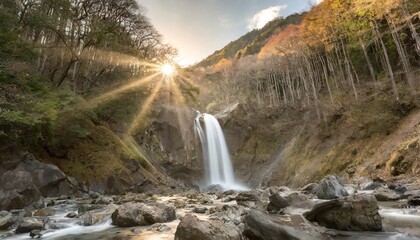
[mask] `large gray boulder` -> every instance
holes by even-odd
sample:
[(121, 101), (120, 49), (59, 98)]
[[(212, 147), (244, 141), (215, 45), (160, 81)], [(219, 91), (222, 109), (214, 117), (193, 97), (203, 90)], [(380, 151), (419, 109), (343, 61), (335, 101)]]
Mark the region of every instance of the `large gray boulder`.
[(78, 192), (78, 183), (73, 179), (65, 175), (57, 166), (40, 162), (35, 159), (31, 154), (20, 151), (14, 146), (7, 146), (0, 149), (0, 210), (9, 210), (22, 208), (38, 200), (42, 197), (58, 197), (62, 195), (70, 195)]
[(323, 229), (315, 226), (306, 221), (303, 217), (296, 215), (292, 217), (296, 220), (292, 221), (297, 223), (293, 226), (287, 224), (291, 224), (290, 218), (282, 220), (278, 215), (270, 215), (254, 210), (250, 210), (243, 216), (244, 228), (243, 235), (250, 240), (304, 240), (308, 239), (315, 240), (330, 240), (331, 238)]
[(116, 210), (113, 213), (111, 217), (112, 219), (112, 224), (121, 227), (127, 227), (140, 226), (151, 225), (155, 223), (162, 223), (171, 221), (176, 218), (175, 209), (171, 206), (159, 203), (148, 205), (141, 203), (133, 203), (129, 202), (122, 205)]
[(378, 206), (377, 201), (373, 195), (361, 194), (351, 195), (351, 196), (317, 204), (311, 211), (305, 213), (304, 215), (309, 221), (316, 222), (320, 225), (329, 228), (350, 231), (380, 231), (382, 228), (382, 223), (381, 218), (378, 212)]
[(43, 228), (43, 223), (33, 218), (24, 218), (20, 224), (18, 225), (16, 230), (14, 231), (17, 233), (28, 233), (34, 230), (42, 230)]
[(15, 220), (11, 213), (10, 213), (6, 211), (0, 211), (0, 230), (5, 230), (12, 226), (14, 224)]
[(386, 188), (382, 187), (375, 190), (374, 193), (375, 196), (378, 201), (394, 201), (398, 200), (402, 198), (402, 196), (393, 190)]
[(320, 199), (333, 199), (347, 196), (349, 195), (343, 185), (340, 181), (337, 176), (333, 175), (332, 175), (325, 177), (314, 190), (315, 191), (315, 195)]
[(182, 218), (180, 223), (177, 228), (175, 235), (175, 240), (241, 240), (242, 238), (238, 230), (234, 225), (225, 223), (219, 220), (213, 219), (208, 220), (204, 221), (197, 218), (199, 217), (189, 214), (187, 214)]

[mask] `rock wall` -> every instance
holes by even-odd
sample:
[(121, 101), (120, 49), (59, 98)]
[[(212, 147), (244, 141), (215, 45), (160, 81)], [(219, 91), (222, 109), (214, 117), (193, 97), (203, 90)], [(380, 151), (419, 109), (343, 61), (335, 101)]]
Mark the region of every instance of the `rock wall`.
[(163, 106), (157, 115), (152, 121), (151, 127), (145, 133), (140, 136), (137, 140), (146, 151), (146, 155), (163, 171), (170, 176), (191, 184), (196, 184), (202, 180), (204, 172), (203, 165), (200, 155), (201, 153), (200, 144), (195, 135), (194, 128), (194, 120), (196, 112), (189, 108), (185, 108), (170, 106)]
[[(331, 174), (339, 174), (346, 178), (356, 178), (360, 177), (390, 179), (394, 178), (409, 177), (415, 178), (418, 174), (420, 125), (420, 110), (415, 108), (405, 114), (398, 113), (398, 106), (388, 109), (378, 109), (381, 113), (388, 115), (380, 118), (371, 112), (363, 113), (372, 118), (364, 117), (356, 120), (352, 115), (357, 110), (357, 106), (351, 106), (341, 109), (319, 121), (316, 115), (315, 111), (284, 107), (279, 109), (264, 107), (258, 109), (244, 104), (239, 104), (220, 115), (219, 120), (222, 124), (233, 159), (236, 175), (244, 182), (253, 187), (277, 185), (289, 185), (295, 187), (303, 186), (308, 183), (318, 181), (325, 176)], [(359, 108), (375, 107), (374, 103), (367, 102)]]

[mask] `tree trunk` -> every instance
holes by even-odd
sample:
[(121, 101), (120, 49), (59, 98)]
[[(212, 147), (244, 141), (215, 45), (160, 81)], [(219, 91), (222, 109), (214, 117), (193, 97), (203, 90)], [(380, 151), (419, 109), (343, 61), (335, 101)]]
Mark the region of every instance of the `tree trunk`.
[(59, 88), (64, 81), (67, 76), (70, 69), (73, 65), (74, 64), (79, 60), (72, 58), (65, 68), (62, 72), (62, 73), (57, 83), (56, 84), (57, 88), (58, 86)]
[(367, 52), (366, 49), (365, 45), (361, 38), (359, 37), (358, 39), (361, 46), (367, 63), (370, 73), (371, 76), (374, 83), (375, 87), (377, 87), (376, 76), (373, 66), (370, 60)]
[(395, 80), (394, 75), (389, 58), (386, 47), (380, 35), (376, 22), (373, 21), (372, 23), (373, 23), (374, 32), (375, 32), (381, 45), (383, 52), (387, 68), (390, 79), (392, 86), (394, 96), (397, 101), (399, 101), (399, 96)]
[(410, 88), (410, 92), (413, 97), (416, 93), (412, 74), (411, 69), (405, 49), (396, 30), (395, 26), (390, 18), (387, 18), (388, 23), (390, 28), (392, 37), (397, 48), (398, 56), (399, 54), (402, 63), (407, 80), (408, 84)]
[(405, 3), (403, 3), (401, 7), (404, 15), (407, 19), (407, 23), (412, 35), (412, 36), (416, 43), (415, 49), (418, 55), (420, 56), (420, 38), (418, 34), (417, 33), (416, 28), (412, 22), (410, 18), (410, 14)]

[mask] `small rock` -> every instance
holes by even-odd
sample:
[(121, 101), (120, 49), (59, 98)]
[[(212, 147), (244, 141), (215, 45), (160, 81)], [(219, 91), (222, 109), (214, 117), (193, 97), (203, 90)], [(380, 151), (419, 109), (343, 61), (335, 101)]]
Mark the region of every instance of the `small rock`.
[(319, 185), (316, 183), (310, 183), (306, 185), (300, 189), (300, 191), (309, 193), (313, 193), (314, 189)]
[(350, 175), (352, 175), (356, 172), (356, 168), (353, 166), (349, 166), (346, 168), (346, 172)]
[(165, 232), (170, 230), (172, 229), (168, 226), (163, 224), (159, 226), (158, 226), (156, 230), (160, 232)]
[(131, 232), (135, 234), (139, 234), (143, 232), (141, 229), (139, 229), (135, 228), (137, 229), (132, 229)]
[(236, 201), (259, 201), (259, 199), (257, 195), (255, 193), (251, 192), (240, 192), (235, 198)]
[(80, 215), (87, 212), (93, 210), (100, 209), (103, 207), (99, 205), (90, 204), (86, 204), (88, 205), (81, 205), (78, 207), (78, 211), (79, 215)]
[(52, 216), (55, 212), (55, 210), (51, 208), (47, 207), (47, 208), (40, 209), (34, 212), (33, 216), (41, 216), (39, 217)]
[(267, 210), (271, 212), (277, 212), (282, 209), (288, 206), (289, 206), (289, 204), (285, 198), (281, 196), (278, 193), (271, 195), (269, 199), (271, 200), (270, 201), (267, 207)]
[(42, 236), (42, 234), (40, 230), (32, 230), (29, 235), (31, 238), (41, 238)]
[(95, 203), (98, 204), (103, 205), (107, 205), (113, 202), (113, 200), (114, 199), (105, 197), (101, 197), (97, 199)]
[(77, 214), (73, 212), (69, 213), (65, 216), (68, 218), (73, 218), (77, 217)]
[(195, 207), (193, 210), (194, 213), (205, 214), (207, 212), (208, 208), (204, 207)]
[(66, 195), (61, 195), (61, 196), (56, 199), (59, 200), (66, 200), (71, 199), (71, 197)]
[(378, 181), (372, 181), (368, 183), (364, 186), (362, 186), (362, 190), (374, 190), (382, 187), (383, 185), (383, 183)]

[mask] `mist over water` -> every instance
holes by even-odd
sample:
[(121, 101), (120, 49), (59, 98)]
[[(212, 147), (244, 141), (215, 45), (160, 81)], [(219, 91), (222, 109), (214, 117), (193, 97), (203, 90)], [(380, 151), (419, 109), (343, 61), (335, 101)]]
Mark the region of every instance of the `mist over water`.
[(206, 173), (206, 186), (215, 185), (220, 185), (226, 190), (230, 189), (239, 190), (246, 190), (247, 187), (237, 182), (235, 178), (232, 164), (229, 152), (222, 129), (217, 119), (212, 115), (204, 113), (205, 114), (199, 114), (195, 119), (195, 129), (201, 142)]

